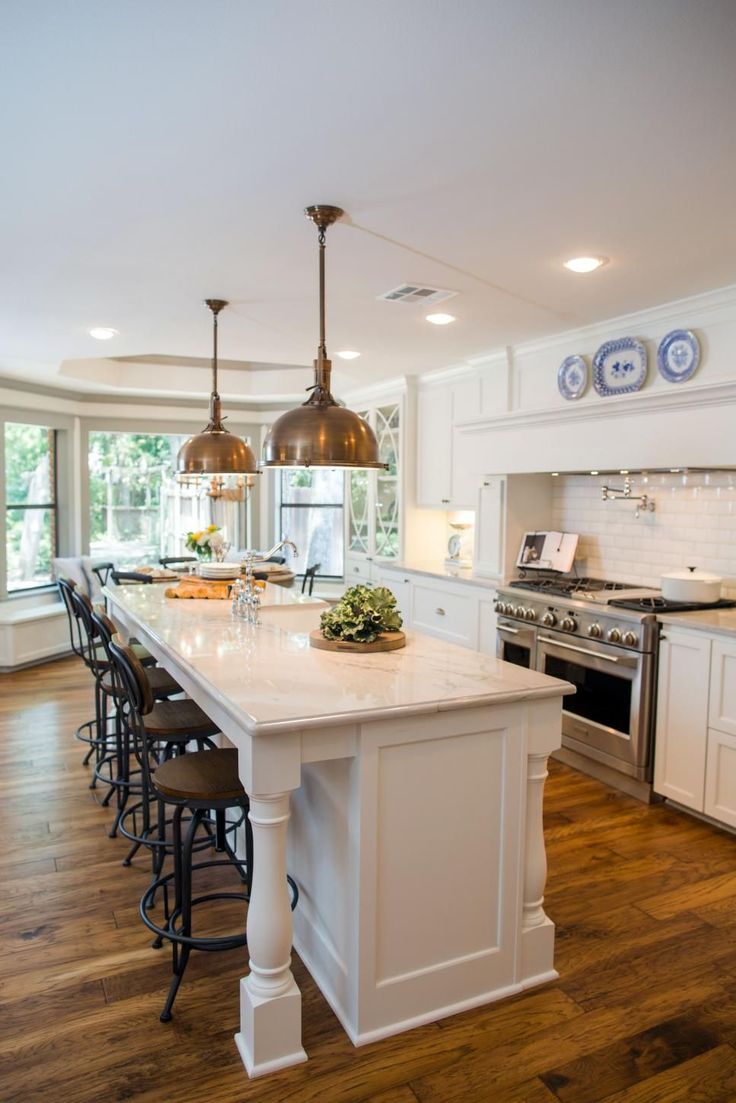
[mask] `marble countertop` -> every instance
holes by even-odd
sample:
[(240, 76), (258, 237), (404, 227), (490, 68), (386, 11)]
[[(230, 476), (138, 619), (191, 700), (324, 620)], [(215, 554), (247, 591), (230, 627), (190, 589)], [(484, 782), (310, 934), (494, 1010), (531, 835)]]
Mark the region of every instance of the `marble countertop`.
[(664, 625), (669, 625), (714, 634), (730, 636), (736, 636), (736, 608), (703, 610), (685, 613), (658, 614), (658, 620)]
[(333, 653), (310, 648), (309, 632), (317, 627), (325, 603), (293, 596), (288, 592), (268, 585), (261, 611), (261, 626), (255, 627), (231, 618), (229, 601), (166, 599), (162, 586), (122, 586), (106, 589), (115, 614), (147, 642), (166, 664), (166, 657), (206, 691), (215, 693), (224, 708), (250, 735), (363, 721), (518, 701), (523, 699), (557, 697), (575, 691), (568, 683), (409, 630), (405, 649), (373, 654)]
[(472, 568), (449, 567), (441, 560), (431, 560), (429, 561), (389, 561), (377, 563), (381, 569), (386, 569), (432, 577), (445, 581), (465, 583), (491, 590), (496, 590), (501, 584), (500, 580), (493, 579), (475, 574)]

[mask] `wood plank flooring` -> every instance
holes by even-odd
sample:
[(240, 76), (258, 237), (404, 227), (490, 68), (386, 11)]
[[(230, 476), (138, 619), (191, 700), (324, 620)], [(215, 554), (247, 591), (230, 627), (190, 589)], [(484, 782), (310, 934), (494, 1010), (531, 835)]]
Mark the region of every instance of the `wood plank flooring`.
[(169, 981), (169, 951), (154, 951), (136, 913), (149, 874), (145, 856), (123, 869), (124, 840), (106, 837), (113, 813), (99, 805), (81, 763), (84, 748), (72, 738), (72, 729), (92, 712), (90, 679), (76, 659), (65, 660), (0, 678), (0, 1101), (6, 1103), (94, 1103), (135, 1099), (143, 1103), (557, 1103), (734, 1103), (736, 1091), (736, 838), (662, 806), (648, 807), (553, 762), (545, 800), (549, 870), (546, 910), (558, 925), (556, 984), (355, 1051), (298, 958), (293, 970), (303, 994), (305, 1065), (253, 1082), (247, 1080), (231, 1039), (238, 1026), (238, 977), (246, 971), (244, 953), (194, 954), (169, 1025), (157, 1019)]

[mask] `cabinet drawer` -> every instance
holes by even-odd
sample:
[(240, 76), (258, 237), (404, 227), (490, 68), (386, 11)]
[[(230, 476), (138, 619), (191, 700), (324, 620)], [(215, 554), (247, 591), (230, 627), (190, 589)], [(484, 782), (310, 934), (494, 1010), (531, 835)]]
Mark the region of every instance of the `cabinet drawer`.
[(477, 648), (477, 598), (415, 581), (412, 587), (412, 627), (418, 631), (423, 631), (460, 645), (473, 648)]
[(718, 821), (736, 828), (736, 736), (709, 728), (708, 742), (704, 812)]
[(372, 566), (372, 562), (365, 559), (350, 559), (346, 557), (344, 571), (346, 585), (350, 585), (355, 583), (371, 581), (373, 575)]

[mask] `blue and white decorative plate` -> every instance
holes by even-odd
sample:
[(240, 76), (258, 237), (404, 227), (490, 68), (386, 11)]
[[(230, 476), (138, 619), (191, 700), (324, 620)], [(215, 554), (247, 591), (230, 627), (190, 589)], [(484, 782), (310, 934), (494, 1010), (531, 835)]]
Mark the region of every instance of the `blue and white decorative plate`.
[(566, 400), (575, 400), (582, 396), (587, 388), (589, 377), (587, 364), (583, 358), (577, 355), (571, 355), (566, 358), (559, 367), (557, 379), (559, 392)]
[(693, 332), (686, 330), (675, 330), (668, 333), (659, 344), (657, 352), (657, 361), (660, 374), (669, 382), (676, 383), (684, 381), (690, 378), (698, 368), (700, 360), (700, 347), (697, 337)]
[(606, 342), (599, 347), (593, 359), (593, 384), (597, 393), (602, 396), (610, 396), (638, 391), (643, 385), (647, 376), (647, 353), (643, 344), (634, 338), (626, 337)]

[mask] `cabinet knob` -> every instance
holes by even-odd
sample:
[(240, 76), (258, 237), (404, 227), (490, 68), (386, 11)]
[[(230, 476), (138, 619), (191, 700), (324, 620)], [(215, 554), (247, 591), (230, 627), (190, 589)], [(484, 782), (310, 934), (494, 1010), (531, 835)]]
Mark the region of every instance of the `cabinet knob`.
[(437, 615), (444, 616), (446, 615), (445, 611), (442, 607), (437, 607), (435, 611)]
[(442, 498), (441, 501), (442, 504), (449, 504), (450, 499)]

